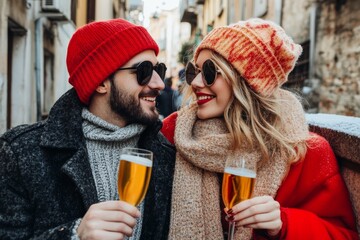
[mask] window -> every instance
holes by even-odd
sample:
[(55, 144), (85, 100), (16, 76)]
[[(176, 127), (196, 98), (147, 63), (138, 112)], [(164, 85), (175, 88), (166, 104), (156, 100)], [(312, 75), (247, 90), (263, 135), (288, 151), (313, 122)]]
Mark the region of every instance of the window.
[(15, 85), (19, 83), (19, 75), (12, 76), (15, 74), (21, 73), (23, 70), (19, 68), (19, 64), (17, 60), (24, 59), (23, 50), (24, 50), (23, 46), (26, 46), (22, 42), (27, 33), (27, 30), (15, 21), (8, 17), (8, 37), (7, 41), (8, 45), (7, 60), (7, 92), (6, 99), (7, 103), (6, 110), (6, 129), (10, 129), (13, 126), (18, 124), (14, 124), (15, 121), (14, 116), (16, 112), (13, 107), (15, 102), (19, 99), (15, 93), (18, 91), (17, 85)]
[(50, 52), (45, 49), (44, 50), (44, 70), (43, 75), (44, 73), (43, 92), (43, 96), (42, 115), (42, 119), (48, 118), (47, 117), (49, 112), (54, 102), (54, 55)]
[(305, 41), (307, 42), (302, 43), (303, 51), (298, 60), (293, 70), (289, 75), (288, 78), (288, 82), (285, 83), (284, 86), (285, 87), (299, 91), (302, 89), (305, 80), (308, 79), (309, 75), (309, 70), (310, 50), (310, 41)]

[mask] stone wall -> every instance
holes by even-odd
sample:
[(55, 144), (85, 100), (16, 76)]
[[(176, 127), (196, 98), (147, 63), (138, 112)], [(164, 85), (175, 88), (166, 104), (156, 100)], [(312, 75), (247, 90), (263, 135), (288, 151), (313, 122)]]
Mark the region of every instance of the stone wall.
[(315, 73), (320, 80), (321, 78), (319, 111), (322, 112), (353, 116), (360, 116), (360, 17), (359, 13), (360, 9), (360, 2), (357, 0), (348, 0), (338, 11), (334, 3), (328, 4), (324, 3), (320, 6), (318, 28), (316, 48), (317, 48), (315, 59), (316, 59)]
[(316, 4), (317, 8), (316, 35), (314, 61), (314, 75), (312, 79), (306, 79), (303, 91), (307, 103), (312, 112), (328, 113), (360, 117), (360, 13), (360, 0), (347, 0), (344, 4), (336, 6), (336, 2), (340, 3), (342, 1), (317, 1), (311, 0), (297, 1), (285, 0), (283, 3), (283, 12), (282, 25), (286, 31), (296, 42), (301, 43), (310, 39), (310, 11)]

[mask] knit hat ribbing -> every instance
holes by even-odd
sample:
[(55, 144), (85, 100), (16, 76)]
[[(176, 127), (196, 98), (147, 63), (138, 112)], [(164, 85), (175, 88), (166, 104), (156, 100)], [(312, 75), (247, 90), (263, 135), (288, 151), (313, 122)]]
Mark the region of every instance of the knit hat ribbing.
[(153, 50), (157, 56), (159, 50), (158, 46), (144, 27), (136, 25), (122, 19), (112, 19), (112, 20), (93, 22), (84, 26), (76, 31), (69, 42), (67, 53), (67, 67), (70, 75), (69, 82), (75, 89), (80, 99), (83, 103), (88, 104), (90, 97), (93, 93), (98, 85), (119, 68), (140, 52), (147, 50)]
[(209, 49), (219, 54), (227, 60), (239, 73), (247, 82), (254, 91), (264, 96), (270, 95), (287, 80), (288, 75), (294, 67), (296, 62), (302, 51), (302, 47), (294, 42), (285, 32), (281, 27), (272, 22), (255, 18), (244, 21), (240, 21), (230, 26), (215, 28), (205, 37), (196, 50), (194, 57), (195, 62), (201, 50), (205, 49)]

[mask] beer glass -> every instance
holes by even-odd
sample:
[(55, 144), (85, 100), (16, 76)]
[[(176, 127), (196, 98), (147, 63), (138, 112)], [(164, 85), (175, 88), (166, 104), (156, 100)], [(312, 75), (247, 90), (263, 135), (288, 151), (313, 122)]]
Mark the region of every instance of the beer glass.
[[(254, 188), (256, 176), (256, 163), (248, 160), (240, 155), (240, 153), (233, 152), (228, 155), (225, 166), (222, 185), (222, 196), (224, 204), (230, 210), (233, 206), (242, 201), (250, 198), (252, 194)], [(229, 222), (228, 240), (232, 240), (233, 239), (235, 224), (234, 222)]]
[(153, 153), (147, 150), (138, 148), (124, 148), (121, 153), (120, 158), (118, 169), (117, 183), (118, 185), (118, 192), (120, 200), (124, 201), (136, 206), (143, 200), (147, 191), (151, 176), (152, 163), (153, 157)]

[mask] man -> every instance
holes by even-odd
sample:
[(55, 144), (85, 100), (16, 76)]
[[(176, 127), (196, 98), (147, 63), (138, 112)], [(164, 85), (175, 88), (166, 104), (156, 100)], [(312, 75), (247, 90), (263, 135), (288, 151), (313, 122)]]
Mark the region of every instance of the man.
[(172, 79), (170, 78), (166, 78), (164, 82), (165, 83), (165, 87), (157, 98), (156, 101), (158, 105), (157, 107), (161, 118), (165, 118), (172, 113), (177, 110), (175, 104), (175, 96), (177, 95), (173, 89), (172, 88)]
[[(166, 239), (169, 228), (169, 214), (175, 151), (159, 132), (161, 126), (155, 106), (155, 99), (164, 87), (165, 65), (157, 62), (158, 46), (145, 29), (121, 19), (91, 23), (77, 30), (69, 42), (67, 57), (67, 65), (70, 77), (69, 81), (74, 87), (62, 96), (54, 105), (47, 120), (30, 125), (17, 127), (5, 133), (0, 139), (0, 239), (122, 239), (130, 235), (134, 239)], [(138, 147), (150, 150), (154, 153), (152, 176), (147, 194), (139, 209), (118, 199), (116, 191), (116, 171), (121, 149), (125, 147)]]

